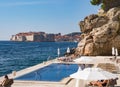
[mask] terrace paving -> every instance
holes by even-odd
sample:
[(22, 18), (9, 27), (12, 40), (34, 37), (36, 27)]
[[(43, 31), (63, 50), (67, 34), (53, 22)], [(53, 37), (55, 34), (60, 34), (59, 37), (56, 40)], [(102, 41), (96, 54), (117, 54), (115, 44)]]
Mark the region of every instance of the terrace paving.
[[(69, 77), (67, 78), (66, 78), (60, 82), (49, 82), (45, 81), (47, 82), (43, 81), (17, 81), (15, 80), (13, 85), (11, 86), (14, 87), (75, 87), (76, 79), (72, 79)], [(28, 73), (37, 69), (40, 68), (44, 67), (52, 63), (60, 63), (57, 61), (55, 60), (57, 59), (49, 61), (36, 65), (35, 66), (24, 69), (17, 72), (16, 71), (16, 76), (13, 77), (13, 74), (12, 74), (7, 75), (11, 78), (18, 77), (26, 73)], [(117, 81), (117, 85), (114, 87), (120, 87), (120, 74), (118, 71), (117, 75), (118, 73), (119, 79)], [(3, 78), (4, 77), (0, 77), (0, 82)], [(118, 58), (120, 58), (119, 56)], [(119, 67), (120, 69), (120, 66)]]

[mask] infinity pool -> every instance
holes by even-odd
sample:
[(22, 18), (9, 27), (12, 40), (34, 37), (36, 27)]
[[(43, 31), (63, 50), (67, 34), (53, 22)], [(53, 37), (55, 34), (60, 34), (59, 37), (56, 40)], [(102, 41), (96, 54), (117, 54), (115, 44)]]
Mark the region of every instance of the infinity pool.
[(69, 77), (69, 75), (77, 71), (78, 69), (78, 65), (76, 64), (64, 64), (58, 63), (54, 63), (52, 64), (51, 64), (47, 66), (34, 71), (29, 73), (16, 78), (14, 79), (16, 80), (20, 80), (35, 81), (56, 81), (57, 82), (67, 77)]

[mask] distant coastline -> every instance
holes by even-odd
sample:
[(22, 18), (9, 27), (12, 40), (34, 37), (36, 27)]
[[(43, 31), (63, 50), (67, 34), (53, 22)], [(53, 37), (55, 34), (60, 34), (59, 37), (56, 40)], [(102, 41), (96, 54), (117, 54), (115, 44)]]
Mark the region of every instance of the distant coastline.
[(81, 33), (79, 32), (73, 32), (68, 34), (62, 35), (61, 34), (61, 33), (56, 34), (52, 33), (48, 33), (50, 34), (43, 32), (22, 32), (18, 33), (16, 35), (12, 35), (10, 39), (10, 41), (14, 41), (29, 42), (61, 42), (65, 41), (74, 42), (79, 42), (80, 41), (80, 37)]

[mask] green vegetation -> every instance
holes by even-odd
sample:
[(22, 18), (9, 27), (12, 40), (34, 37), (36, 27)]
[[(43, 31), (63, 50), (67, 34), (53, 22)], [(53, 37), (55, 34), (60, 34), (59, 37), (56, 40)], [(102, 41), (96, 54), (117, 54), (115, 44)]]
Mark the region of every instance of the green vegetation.
[(92, 5), (100, 5), (101, 3), (101, 7), (104, 11), (105, 10), (105, 6), (106, 8), (105, 3), (105, 2), (109, 0), (92, 0), (90, 1)]
[(102, 0), (92, 0), (90, 1), (92, 5), (97, 5), (101, 4)]
[(105, 11), (107, 11), (111, 8), (115, 7), (120, 6), (120, 0), (92, 0), (90, 1), (92, 5), (101, 5), (101, 8)]

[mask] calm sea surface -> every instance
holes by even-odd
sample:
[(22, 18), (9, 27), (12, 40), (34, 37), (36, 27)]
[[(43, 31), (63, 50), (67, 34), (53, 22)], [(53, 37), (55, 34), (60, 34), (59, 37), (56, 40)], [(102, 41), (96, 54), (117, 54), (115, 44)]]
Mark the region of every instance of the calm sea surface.
[(44, 61), (47, 61), (48, 57), (49, 59), (53, 59), (57, 57), (57, 49), (60, 48), (60, 55), (63, 56), (66, 51), (67, 47), (74, 48), (77, 46), (77, 43), (73, 42), (18, 42), (4, 41), (0, 41), (0, 76), (10, 73), (13, 71), (17, 71), (31, 66), (35, 65)]

